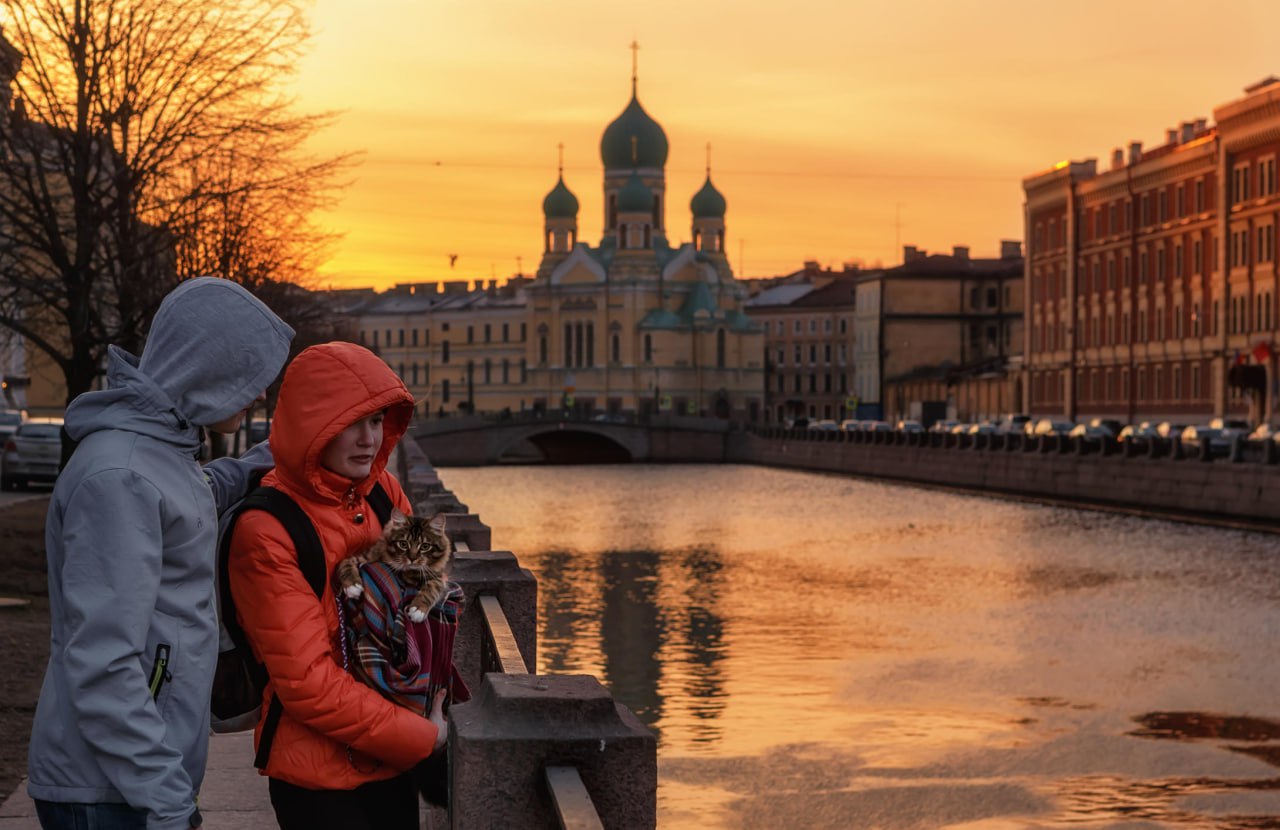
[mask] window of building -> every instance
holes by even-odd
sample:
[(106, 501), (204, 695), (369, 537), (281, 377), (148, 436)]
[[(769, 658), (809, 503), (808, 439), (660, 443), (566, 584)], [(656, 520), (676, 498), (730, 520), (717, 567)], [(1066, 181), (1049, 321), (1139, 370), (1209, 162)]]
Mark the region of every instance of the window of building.
[(1149, 194), (1143, 193), (1140, 200), (1141, 222), (1142, 226), (1147, 226), (1151, 224), (1151, 211)]
[(491, 342), (491, 324), (486, 323), (483, 330), (484, 332), (484, 342), (487, 343)]
[(510, 383), (509, 368), (509, 360), (504, 357), (501, 364), (502, 374), (502, 384), (506, 385)]
[(816, 393), (817, 389), (817, 377), (815, 373), (810, 373), (808, 376), (808, 391), (811, 393)]
[(525, 359), (521, 359), (520, 364), (520, 383), (523, 384), (527, 383), (527, 362)]
[(794, 377), (793, 384), (793, 391), (798, 394), (802, 392), (802, 379), (801, 375), (797, 373)]
[(793, 335), (799, 335), (803, 333), (803, 324), (801, 320), (797, 318), (793, 322)]
[(813, 365), (817, 363), (817, 348), (816, 344), (810, 344), (809, 349), (809, 364)]
[(1107, 275), (1107, 281), (1106, 286), (1108, 290), (1114, 290), (1116, 287), (1116, 263), (1114, 258), (1108, 258), (1106, 267)]
[(1205, 212), (1205, 183), (1203, 179), (1197, 179), (1194, 186), (1194, 209), (1197, 214)]
[(828, 334), (832, 333), (832, 321), (829, 317), (824, 320), (824, 333)]
[(448, 403), (450, 400), (450, 381), (443, 378), (441, 388), (441, 395), (442, 403)]
[(1245, 162), (1235, 165), (1232, 174), (1232, 203), (1237, 204), (1250, 198), (1249, 178), (1250, 168), (1249, 162)]
[(547, 335), (543, 334), (539, 336), (539, 364), (544, 366), (547, 364), (548, 356), (548, 340)]
[(405, 343), (405, 333), (403, 328), (398, 330), (398, 347), (404, 347)]
[(450, 363), (450, 343), (447, 339), (441, 342), (441, 362), (445, 364)]
[(442, 331), (446, 332), (450, 331), (450, 322), (442, 322)]
[(384, 342), (387, 347), (391, 347), (393, 342), (392, 337), (392, 330), (389, 328), (385, 330), (385, 338)]
[(617, 332), (611, 334), (611, 361), (616, 364), (621, 362), (620, 345), (620, 336)]
[(794, 362), (796, 365), (800, 365), (803, 359), (802, 344), (794, 344)]
[(1183, 183), (1177, 183), (1175, 191), (1175, 215), (1180, 218), (1186, 216), (1185, 191), (1185, 187)]
[(843, 335), (847, 334), (847, 319), (841, 318), (839, 322), (839, 334)]
[(468, 325), (466, 330), (467, 334), (466, 333), (467, 338), (466, 342), (470, 344), (474, 342), (474, 326)]
[(644, 361), (647, 363), (652, 363), (653, 357), (652, 336), (649, 334), (644, 334), (643, 349)]
[(1122, 321), (1120, 333), (1120, 342), (1124, 344), (1128, 343), (1131, 336), (1130, 325), (1130, 316), (1128, 310), (1122, 313)]
[(1163, 284), (1166, 274), (1166, 252), (1164, 248), (1160, 247), (1155, 251), (1156, 271), (1156, 281)]
[(1194, 400), (1199, 400), (1201, 395), (1201, 378), (1200, 365), (1197, 363), (1192, 363), (1190, 369), (1190, 374), (1191, 398)]
[(832, 347), (830, 343), (826, 343), (828, 344), (824, 344), (824, 363), (830, 364), (832, 360)]
[(527, 323), (521, 323), (520, 332), (520, 339), (522, 342), (526, 340), (527, 327)]
[(1183, 254), (1184, 250), (1181, 243), (1174, 245), (1174, 278), (1180, 278), (1184, 276), (1184, 261)]
[(502, 323), (502, 342), (509, 342), (509, 323)]
[(487, 385), (491, 384), (492, 380), (491, 369), (491, 359), (486, 358), (483, 363), (483, 371), (484, 383)]
[(1162, 341), (1165, 339), (1165, 314), (1163, 309), (1156, 309), (1154, 314), (1156, 325), (1156, 341)]
[(1259, 197), (1265, 197), (1277, 192), (1277, 178), (1276, 157), (1272, 156), (1259, 161), (1258, 180)]
[(1163, 223), (1169, 219), (1168, 202), (1168, 190), (1162, 187), (1158, 192), (1157, 196), (1158, 214), (1158, 222)]
[(1146, 309), (1139, 309), (1138, 328), (1138, 342), (1145, 342), (1148, 340), (1147, 331)]

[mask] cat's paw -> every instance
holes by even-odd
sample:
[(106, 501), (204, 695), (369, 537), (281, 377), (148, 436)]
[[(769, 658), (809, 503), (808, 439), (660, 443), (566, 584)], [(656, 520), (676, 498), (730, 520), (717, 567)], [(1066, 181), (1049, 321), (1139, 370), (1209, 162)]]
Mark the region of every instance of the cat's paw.
[(362, 596), (364, 589), (362, 584), (355, 584), (344, 588), (344, 595), (350, 599), (358, 599)]
[(412, 607), (408, 609), (408, 615), (411, 621), (415, 623), (420, 623), (426, 620), (427, 614), (422, 610), (416, 607)]

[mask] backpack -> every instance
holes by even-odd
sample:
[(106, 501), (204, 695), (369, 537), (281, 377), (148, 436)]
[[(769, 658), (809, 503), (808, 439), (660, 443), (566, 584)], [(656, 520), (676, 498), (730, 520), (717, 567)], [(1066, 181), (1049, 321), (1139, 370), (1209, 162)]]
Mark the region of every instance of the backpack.
[[(276, 518), (286, 531), (296, 552), (299, 568), (319, 601), (322, 596), (328, 576), (322, 544), (313, 524), (299, 505), (283, 491), (267, 486), (259, 486), (221, 516), (217, 576), (220, 628), (220, 645), (211, 697), (211, 728), (216, 734), (254, 729), (260, 718), (263, 695), (268, 679), (266, 668), (257, 660), (237, 619), (235, 602), (229, 584), (229, 557), (232, 532), (239, 517), (247, 510), (263, 510)], [(272, 695), (254, 763), (258, 769), (265, 769), (271, 746), (283, 709), (278, 697)], [(390, 497), (379, 482), (365, 498), (382, 526), (389, 520), (393, 507)]]

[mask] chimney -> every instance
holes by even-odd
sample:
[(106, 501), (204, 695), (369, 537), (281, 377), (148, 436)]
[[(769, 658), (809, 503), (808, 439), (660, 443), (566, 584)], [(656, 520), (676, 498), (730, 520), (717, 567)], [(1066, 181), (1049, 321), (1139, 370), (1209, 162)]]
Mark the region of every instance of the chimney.
[(1133, 141), (1129, 145), (1129, 165), (1133, 165), (1140, 161), (1142, 157), (1142, 151), (1143, 147), (1142, 142)]
[(1000, 245), (1001, 259), (1015, 259), (1022, 257), (1022, 244), (1020, 240), (1001, 240)]
[(918, 250), (916, 246), (912, 245), (908, 245), (903, 247), (903, 264), (914, 262), (918, 260), (923, 259), (926, 255), (924, 251)]
[(1166, 129), (1166, 144), (1176, 144), (1178, 140), (1178, 130), (1173, 128)]
[(1195, 123), (1191, 121), (1184, 122), (1180, 125), (1181, 133), (1181, 143), (1187, 143), (1194, 137), (1195, 131)]
[(1112, 153), (1111, 166), (1112, 171), (1124, 167), (1124, 152), (1122, 148), (1115, 148)]
[(968, 246), (957, 246), (953, 246), (953, 257), (958, 260), (968, 262), (970, 250)]
[(1196, 134), (1204, 133), (1207, 129), (1207, 118), (1200, 118), (1195, 120), (1194, 125), (1194, 129)]

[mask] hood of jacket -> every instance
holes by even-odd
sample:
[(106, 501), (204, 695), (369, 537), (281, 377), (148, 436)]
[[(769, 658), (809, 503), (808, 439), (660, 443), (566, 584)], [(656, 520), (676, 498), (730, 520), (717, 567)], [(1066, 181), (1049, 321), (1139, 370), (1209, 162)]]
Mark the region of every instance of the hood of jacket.
[[(415, 401), (399, 377), (371, 351), (354, 343), (335, 342), (309, 347), (293, 359), (285, 373), (270, 434), (270, 445), (276, 465), (276, 475), (291, 487), (324, 501), (338, 502), (353, 485), (358, 493), (366, 495), (386, 466), (389, 455), (408, 428)], [(351, 424), (378, 411), (385, 411), (382, 442), (366, 479), (354, 483), (322, 467), (319, 459), (328, 443)]]
[(294, 331), (245, 288), (229, 280), (203, 277), (183, 282), (166, 296), (154, 317), (138, 367), (140, 372), (153, 380), (184, 419), (199, 426), (212, 425), (244, 409), (274, 381), (286, 359)]
[(166, 297), (155, 317), (141, 359), (113, 345), (108, 350), (107, 388), (81, 394), (66, 408), (65, 427), (76, 442), (101, 429), (117, 429), (147, 435), (194, 451), (201, 440), (198, 427), (216, 423), (246, 408), (277, 377), (287, 357), (293, 330), (240, 285), (225, 280), (205, 277), (184, 282)]

